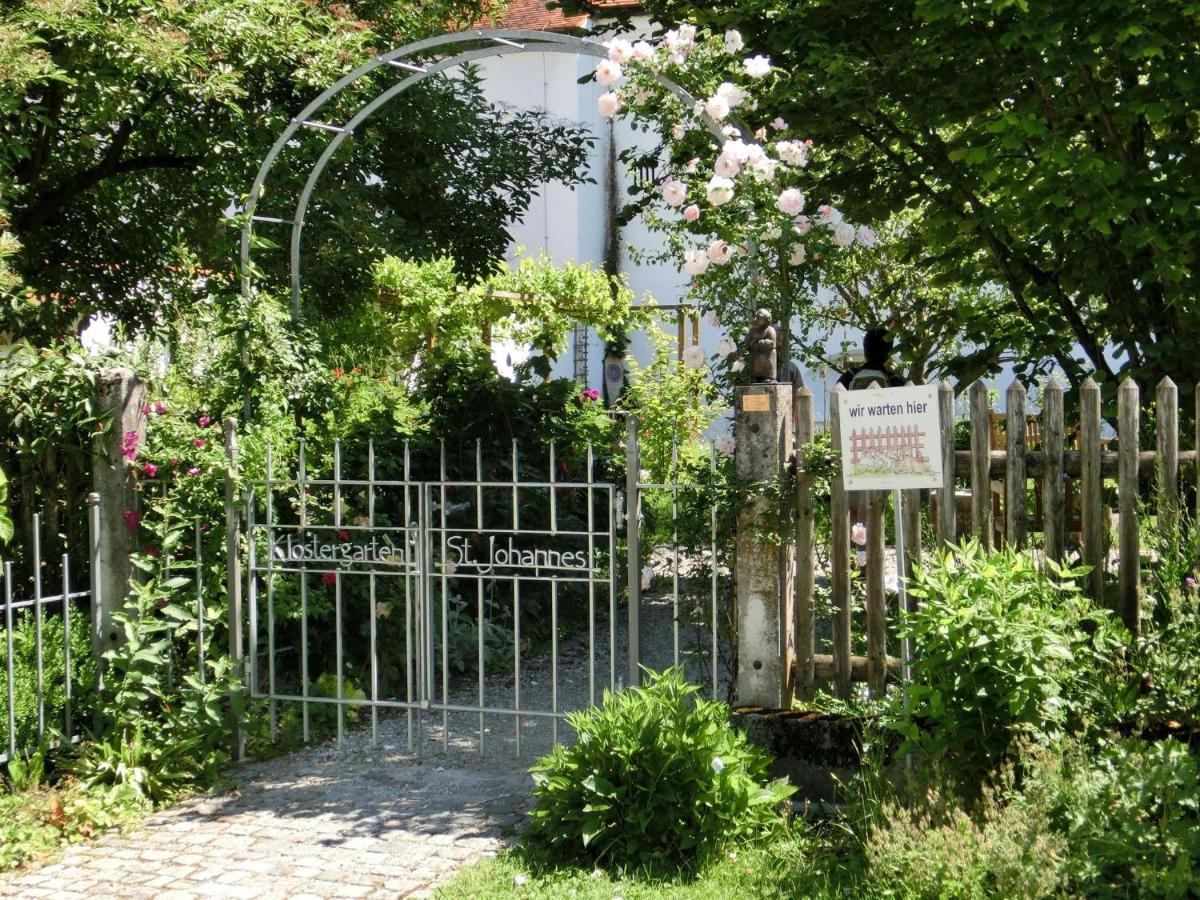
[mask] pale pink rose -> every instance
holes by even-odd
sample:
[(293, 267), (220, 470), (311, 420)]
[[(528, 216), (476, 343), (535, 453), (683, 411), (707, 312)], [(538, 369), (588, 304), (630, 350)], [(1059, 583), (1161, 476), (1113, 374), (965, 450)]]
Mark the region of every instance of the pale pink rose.
[(676, 141), (681, 140), (685, 137), (686, 130), (684, 125), (678, 123), (673, 125), (671, 130), (672, 136)]
[(704, 249), (694, 248), (686, 251), (684, 255), (684, 266), (685, 270), (689, 275), (698, 276), (705, 274), (710, 264), (706, 251)]
[(877, 236), (873, 229), (866, 225), (862, 225), (857, 229), (856, 240), (865, 247), (871, 248), (875, 246), (877, 242)]
[(734, 185), (730, 179), (716, 175), (709, 182), (706, 188), (707, 201), (714, 207), (722, 205), (732, 200), (734, 196)]
[(788, 123), (780, 117), (776, 117), (771, 123), (771, 127), (778, 131), (785, 131), (788, 127)]
[(683, 216), (686, 221), (690, 222), (694, 222), (699, 219), (701, 212), (699, 206), (696, 204), (691, 204), (683, 210)]
[(607, 44), (609, 60), (619, 65), (623, 64), (633, 57), (633, 47), (629, 41), (621, 38), (616, 38)]
[(717, 158), (714, 165), (714, 172), (719, 176), (727, 178), (732, 178), (738, 175), (741, 169), (741, 165), (737, 158), (727, 153), (722, 153)]
[(723, 265), (729, 262), (732, 256), (733, 251), (729, 244), (725, 241), (721, 239), (715, 239), (709, 246), (707, 250), (707, 254), (710, 261), (718, 265)]
[(819, 207), (818, 223), (822, 225), (833, 226), (842, 223), (842, 214), (833, 206), (826, 204)]
[(761, 55), (748, 58), (744, 61), (743, 65), (747, 75), (753, 78), (760, 78), (765, 76), (771, 72), (771, 66), (769, 58)]
[(601, 115), (606, 118), (613, 118), (620, 108), (621, 104), (619, 95), (611, 91), (603, 94), (598, 98), (598, 109)]
[(632, 47), (632, 59), (643, 62), (653, 58), (654, 54), (654, 49), (652, 45), (645, 41), (636, 41)]
[(795, 188), (789, 188), (780, 193), (776, 205), (777, 209), (784, 214), (790, 216), (795, 216), (799, 214), (803, 211), (805, 203), (805, 198), (803, 193)]
[(717, 95), (724, 98), (731, 109), (735, 108), (746, 99), (746, 92), (731, 82), (723, 82), (719, 86), (716, 92)]
[(742, 36), (739, 31), (731, 29), (725, 32), (724, 39), (724, 46), (727, 53), (734, 54), (738, 53), (744, 48), (745, 44)]
[(833, 235), (834, 243), (840, 248), (844, 248), (848, 247), (854, 242), (856, 231), (853, 225), (842, 222), (833, 227)]
[(852, 542), (861, 546), (865, 546), (867, 539), (867, 530), (865, 524), (860, 522), (852, 524), (851, 533), (851, 538)]
[(685, 171), (693, 175), (698, 169), (700, 164), (700, 160), (698, 157), (694, 157), (685, 165)]
[(807, 255), (806, 248), (803, 244), (794, 244), (791, 248), (789, 259), (789, 265), (794, 266), (798, 266), (804, 263)]
[(750, 165), (750, 170), (755, 180), (760, 183), (772, 181), (775, 177), (776, 171), (776, 162), (766, 157)]
[(776, 143), (775, 150), (781, 161), (788, 165), (803, 168), (808, 164), (808, 146), (802, 142), (796, 141), (781, 141)]
[(719, 95), (715, 95), (704, 102), (704, 110), (711, 118), (717, 121), (722, 121), (730, 114), (730, 107), (728, 101), (723, 97)]
[(685, 350), (682, 357), (685, 367), (692, 369), (697, 369), (704, 365), (706, 358), (703, 348), (697, 345), (692, 345)]
[(677, 207), (683, 204), (686, 199), (687, 193), (687, 186), (682, 182), (676, 179), (670, 179), (664, 183), (661, 190), (664, 201), (669, 205), (673, 207)]
[(597, 82), (602, 86), (607, 87), (611, 86), (621, 79), (623, 74), (620, 65), (610, 59), (600, 61), (595, 70), (595, 77)]
[(809, 233), (812, 227), (812, 221), (807, 215), (800, 215), (794, 220), (793, 229), (798, 235), (803, 236)]

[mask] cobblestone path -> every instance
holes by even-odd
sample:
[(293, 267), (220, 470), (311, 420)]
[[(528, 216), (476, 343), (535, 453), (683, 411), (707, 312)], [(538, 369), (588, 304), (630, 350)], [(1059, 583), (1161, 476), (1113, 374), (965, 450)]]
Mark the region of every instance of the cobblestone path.
[(226, 796), (193, 799), (150, 817), (136, 833), (109, 836), (70, 849), (49, 864), (0, 879), (0, 896), (33, 897), (178, 898), (392, 898), (427, 895), (466, 863), (497, 851), (520, 823), (529, 802), (531, 779), (515, 761), (460, 754), (419, 760), (352, 740), (345, 749), (315, 748), (270, 761), (245, 764), (235, 774), (242, 787)]

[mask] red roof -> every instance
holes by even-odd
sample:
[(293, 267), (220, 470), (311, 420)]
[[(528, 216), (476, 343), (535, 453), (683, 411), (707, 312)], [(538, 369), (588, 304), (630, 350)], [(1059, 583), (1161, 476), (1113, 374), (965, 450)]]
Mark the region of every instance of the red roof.
[[(503, 15), (481, 21), (475, 26), (486, 28), (521, 29), (555, 31), (562, 31), (583, 27), (590, 16), (586, 14), (565, 15), (561, 9), (547, 10), (547, 0), (509, 0), (506, 11)], [(603, 10), (620, 11), (632, 11), (641, 6), (639, 0), (592, 0), (592, 5)]]

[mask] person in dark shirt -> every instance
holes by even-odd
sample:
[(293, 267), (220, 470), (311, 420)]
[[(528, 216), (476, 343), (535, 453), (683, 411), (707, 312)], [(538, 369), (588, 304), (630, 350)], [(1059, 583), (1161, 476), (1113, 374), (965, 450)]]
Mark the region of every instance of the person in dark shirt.
[(888, 361), (893, 347), (884, 328), (872, 328), (864, 334), (863, 347), (865, 360), (862, 366), (849, 369), (840, 376), (838, 383), (850, 390), (870, 388), (875, 384), (885, 387), (898, 387), (904, 385), (904, 381), (889, 367)]

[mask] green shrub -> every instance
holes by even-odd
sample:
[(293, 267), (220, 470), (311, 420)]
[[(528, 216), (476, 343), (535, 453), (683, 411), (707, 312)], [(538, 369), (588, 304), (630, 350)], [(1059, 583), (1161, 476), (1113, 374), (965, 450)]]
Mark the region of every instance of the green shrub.
[(1017, 802), (1009, 769), (1001, 787), (986, 790), (977, 812), (969, 814), (956, 804), (951, 793), (932, 789), (914, 804), (885, 803), (877, 812), (863, 852), (875, 896), (972, 900), (990, 898), (1032, 898), (1058, 895), (1064, 885), (1063, 860), (1066, 850), (1066, 838), (1051, 829), (1048, 811), (1041, 805)]
[(1033, 772), (1031, 793), (1040, 791), (1048, 797), (1071, 851), (1066, 863), (1072, 891), (1088, 897), (1187, 897), (1200, 882), (1200, 762), (1184, 745), (1168, 740), (1157, 744), (1127, 739), (1107, 746), (1098, 754), (1078, 748), (1055, 757), (1052, 765), (1041, 765)]
[(1011, 755), (1017, 741), (1024, 737), (1040, 740), (1094, 726), (1109, 715), (1105, 705), (1122, 686), (1114, 662), (1127, 635), (1108, 612), (1096, 609), (1081, 593), (1075, 581), (1085, 570), (1058, 567), (1050, 561), (1042, 572), (1029, 555), (1008, 549), (988, 553), (974, 541), (944, 554), (935, 562), (918, 568), (909, 591), (920, 607), (902, 618), (899, 631), (912, 639), (915, 652), (910, 719), (895, 697), (889, 721), (905, 737), (900, 751), (930, 763), (946, 757), (963, 789), (972, 792)]
[(699, 697), (699, 687), (686, 682), (681, 671), (676, 669), (649, 676), (644, 687), (604, 695), (603, 704), (567, 716), (579, 739), (571, 746), (558, 746), (533, 767), (536, 804), (527, 838), (561, 858), (619, 868), (675, 869), (698, 864), (733, 841), (763, 835), (779, 822), (778, 809), (793, 791), (783, 780), (767, 781), (768, 755), (729, 726), (726, 705)]

